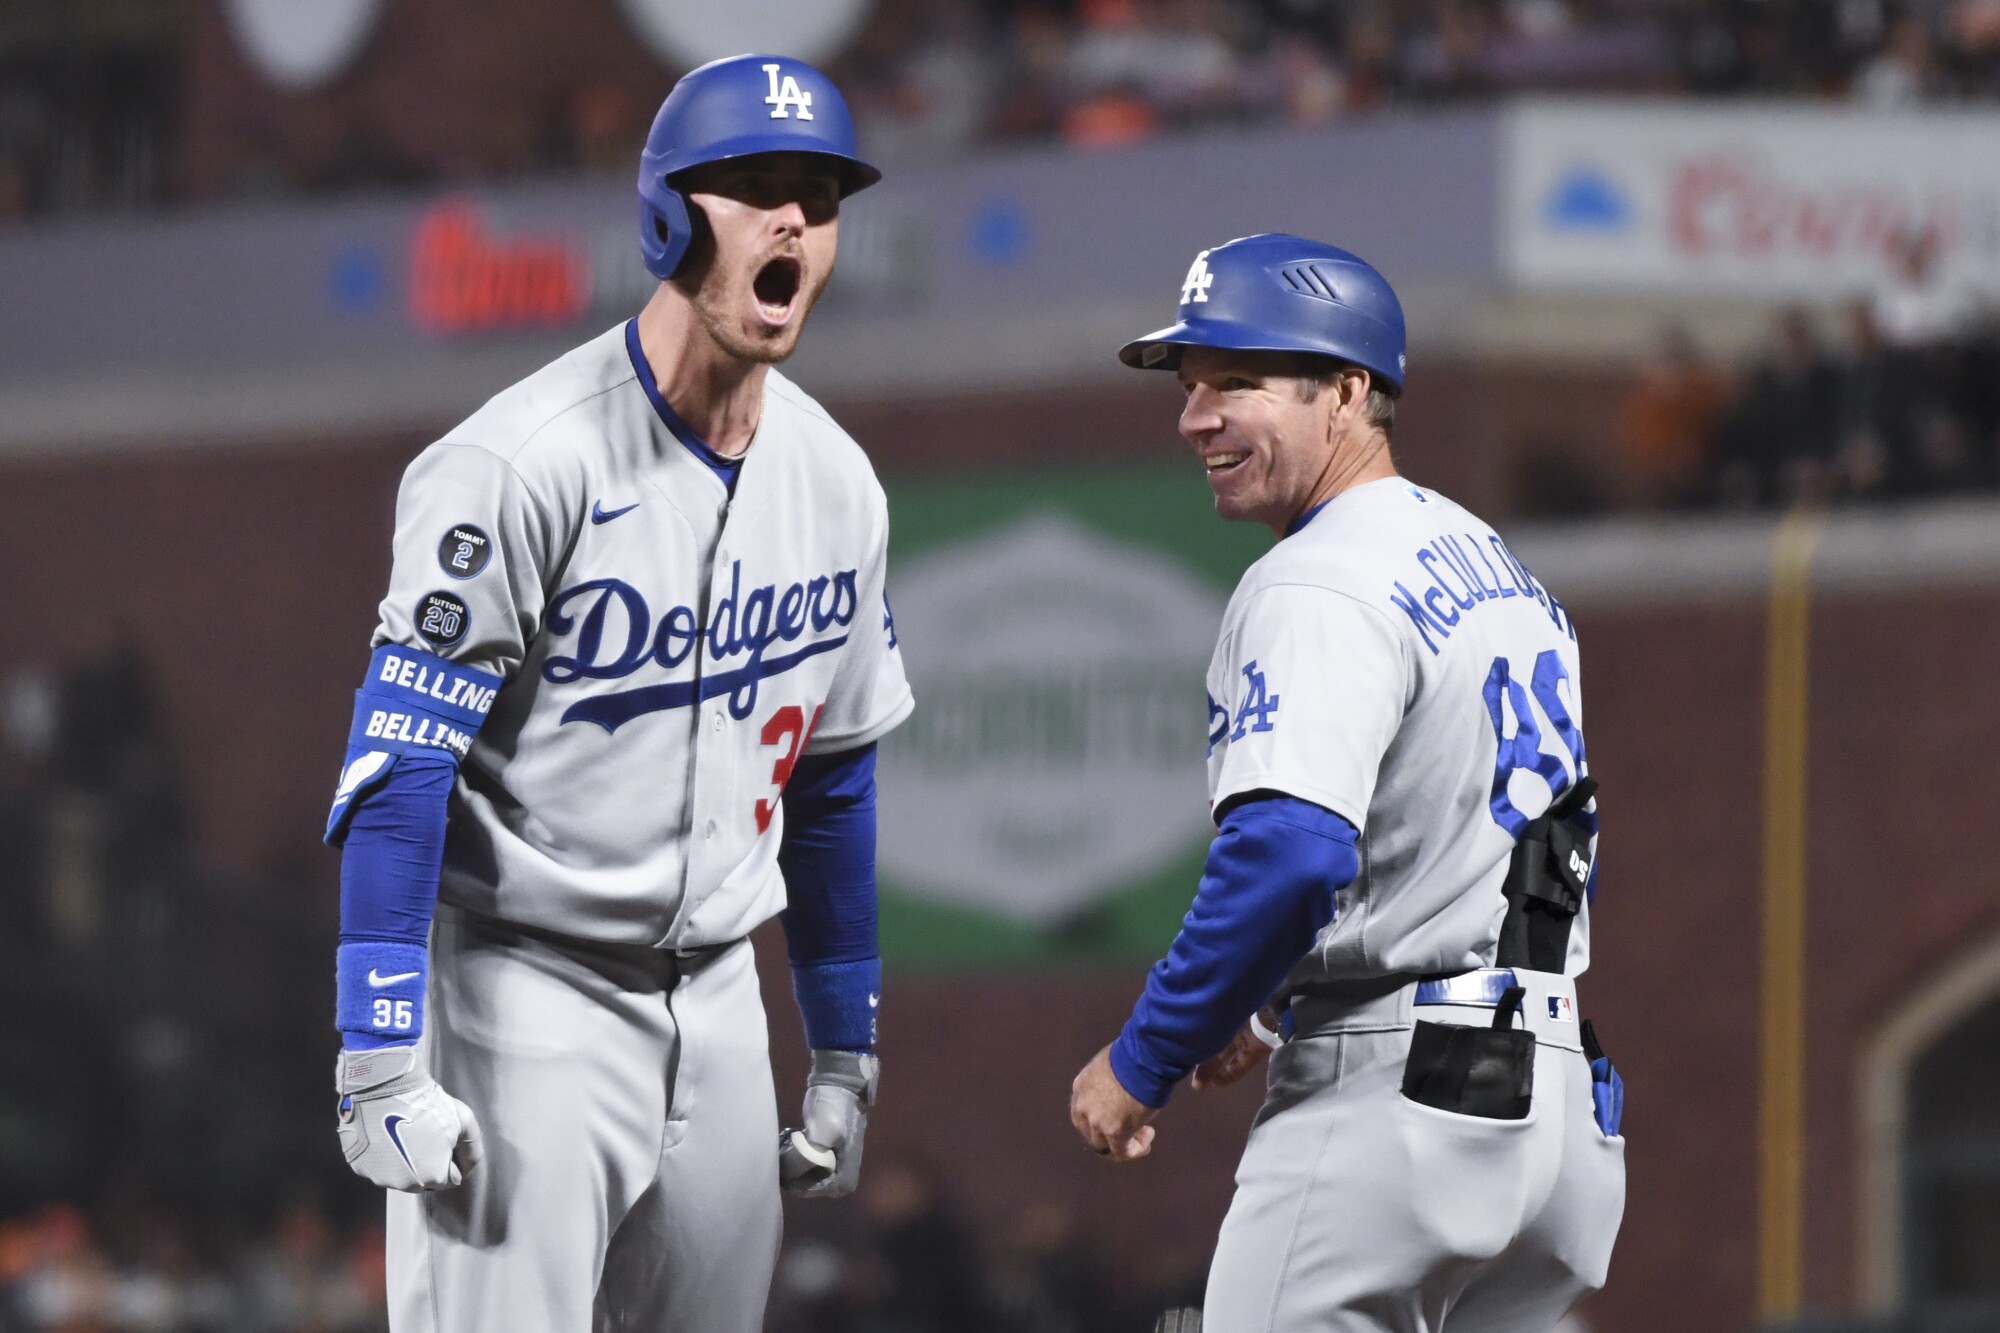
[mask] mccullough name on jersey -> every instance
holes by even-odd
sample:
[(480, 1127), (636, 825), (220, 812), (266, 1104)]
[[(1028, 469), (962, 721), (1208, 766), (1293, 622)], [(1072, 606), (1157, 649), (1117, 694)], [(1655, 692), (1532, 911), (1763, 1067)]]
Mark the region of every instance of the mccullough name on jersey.
[(1498, 535), (1487, 534), (1484, 544), (1494, 553), (1489, 558), (1476, 534), (1440, 534), (1413, 555), (1431, 585), (1421, 593), (1414, 593), (1399, 579), (1388, 599), (1412, 621), (1433, 656), (1440, 651), (1438, 640), (1449, 639), (1465, 613), (1487, 603), (1524, 596), (1539, 602), (1554, 624), (1574, 641), (1575, 630), (1562, 603), (1547, 591)]

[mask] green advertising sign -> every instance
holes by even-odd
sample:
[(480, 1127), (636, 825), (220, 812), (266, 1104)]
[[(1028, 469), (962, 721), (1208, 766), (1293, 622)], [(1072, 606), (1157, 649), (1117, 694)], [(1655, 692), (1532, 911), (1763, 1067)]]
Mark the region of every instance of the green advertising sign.
[(1199, 468), (1185, 463), (891, 482), (891, 591), (900, 643), (917, 701), (915, 715), (883, 744), (880, 766), (882, 935), (884, 957), (903, 963), (1008, 965), (1150, 958), (1162, 951), (1189, 905), (1210, 837), (1204, 771), (1206, 712), (1202, 682), (1228, 592), (1244, 568), (1270, 545), (1264, 529), (1218, 521)]

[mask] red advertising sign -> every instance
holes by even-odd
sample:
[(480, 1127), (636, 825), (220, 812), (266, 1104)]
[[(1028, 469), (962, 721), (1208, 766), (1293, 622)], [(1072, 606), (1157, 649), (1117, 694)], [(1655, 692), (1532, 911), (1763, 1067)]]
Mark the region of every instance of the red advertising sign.
[(409, 300), (413, 321), (425, 331), (440, 335), (571, 326), (580, 320), (590, 306), (591, 292), (589, 253), (583, 244), (561, 235), (501, 237), (488, 231), (474, 202), (448, 197), (420, 216), (411, 238)]

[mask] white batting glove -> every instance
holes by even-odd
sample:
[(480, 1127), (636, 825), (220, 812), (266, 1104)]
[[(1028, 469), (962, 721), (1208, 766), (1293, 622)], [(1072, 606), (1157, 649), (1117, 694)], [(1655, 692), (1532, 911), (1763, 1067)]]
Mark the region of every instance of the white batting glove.
[(420, 1065), (414, 1045), (366, 1051), (341, 1051), (336, 1068), (336, 1087), (341, 1096), (338, 1112), (338, 1133), (344, 1156), (356, 1174), (382, 1187), (411, 1192), (457, 1187), (482, 1157), (480, 1131), (470, 1107), (447, 1094)]
[(812, 1197), (840, 1197), (851, 1193), (858, 1182), (868, 1110), (873, 1106), (879, 1079), (879, 1060), (873, 1054), (816, 1049), (811, 1052), (811, 1067), (803, 1104), (803, 1130), (781, 1130), (780, 1176), (783, 1187)]

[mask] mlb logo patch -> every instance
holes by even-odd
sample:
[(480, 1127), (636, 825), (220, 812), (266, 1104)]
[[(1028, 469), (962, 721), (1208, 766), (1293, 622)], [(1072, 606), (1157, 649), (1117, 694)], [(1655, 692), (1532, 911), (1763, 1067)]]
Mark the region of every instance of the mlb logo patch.
[(1567, 996), (1548, 996), (1547, 1001), (1549, 1020), (1556, 1022), (1574, 1022), (1573, 1001)]

